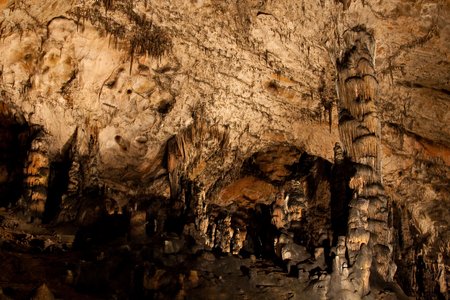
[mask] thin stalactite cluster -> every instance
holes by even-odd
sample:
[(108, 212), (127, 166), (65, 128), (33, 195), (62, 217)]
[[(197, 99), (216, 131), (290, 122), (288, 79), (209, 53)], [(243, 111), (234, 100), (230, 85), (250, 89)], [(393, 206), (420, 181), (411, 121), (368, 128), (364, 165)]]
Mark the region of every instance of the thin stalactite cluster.
[[(172, 42), (170, 37), (166, 30), (157, 25), (144, 14), (140, 15), (133, 10), (133, 1), (120, 1), (105, 0), (95, 2), (91, 5), (85, 5), (77, 6), (68, 13), (75, 18), (77, 25), (84, 27), (85, 21), (89, 21), (101, 34), (109, 35), (112, 39), (116, 48), (121, 42), (127, 46), (130, 58), (130, 72), (132, 68), (135, 55), (147, 55), (158, 59), (169, 52), (172, 48)], [(119, 15), (124, 15), (127, 20), (121, 20)], [(105, 9), (102, 13), (102, 5)]]

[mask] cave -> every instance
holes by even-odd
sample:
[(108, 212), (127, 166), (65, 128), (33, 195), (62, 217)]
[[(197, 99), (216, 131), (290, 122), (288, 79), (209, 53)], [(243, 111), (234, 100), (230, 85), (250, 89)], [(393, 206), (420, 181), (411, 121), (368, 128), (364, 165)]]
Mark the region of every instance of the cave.
[(446, 1), (361, 0), (311, 1), (124, 0), (42, 1), (0, 1), (0, 234), (0, 299), (293, 299), (368, 300), (405, 299), (432, 300), (449, 299), (450, 265), (450, 43), (450, 7)]

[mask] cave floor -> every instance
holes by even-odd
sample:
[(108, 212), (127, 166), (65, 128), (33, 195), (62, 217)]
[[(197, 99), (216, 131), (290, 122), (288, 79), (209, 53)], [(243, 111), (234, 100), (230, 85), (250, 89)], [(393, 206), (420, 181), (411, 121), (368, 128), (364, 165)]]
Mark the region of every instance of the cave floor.
[(303, 286), (299, 285), (296, 277), (288, 275), (282, 268), (271, 261), (250, 256), (246, 258), (240, 256), (222, 255), (205, 250), (193, 250), (186, 246), (175, 253), (164, 250), (164, 243), (159, 239), (150, 239), (144, 243), (133, 243), (122, 237), (107, 241), (101, 244), (95, 244), (84, 247), (71, 247), (75, 237), (75, 229), (69, 226), (61, 227), (28, 223), (13, 212), (2, 208), (0, 212), (0, 260), (1, 264), (0, 281), (0, 299), (30, 299), (42, 284), (47, 285), (55, 299), (134, 299), (138, 298), (167, 299), (289, 299), (304, 295)]
[[(54, 226), (28, 223), (12, 211), (2, 208), (0, 212), (0, 299), (110, 299), (322, 299), (327, 298), (325, 285), (330, 276), (324, 272), (303, 278), (295, 272), (290, 274), (274, 260), (254, 257), (254, 255), (241, 256), (225, 255), (202, 249), (173, 235), (151, 238), (139, 242), (131, 241), (125, 236), (116, 236), (100, 242), (88, 239), (77, 245), (75, 228), (70, 226)], [(392, 293), (383, 292), (374, 298), (381, 299), (396, 299)], [(39, 289), (44, 283), (50, 291), (44, 293)]]

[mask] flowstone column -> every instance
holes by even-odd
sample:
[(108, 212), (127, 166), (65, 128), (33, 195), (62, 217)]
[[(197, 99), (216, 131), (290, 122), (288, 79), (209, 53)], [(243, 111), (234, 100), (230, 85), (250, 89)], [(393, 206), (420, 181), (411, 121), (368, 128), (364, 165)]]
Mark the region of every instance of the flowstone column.
[(375, 41), (372, 33), (363, 26), (358, 26), (344, 32), (344, 50), (342, 56), (337, 60), (338, 76), (337, 86), (339, 95), (338, 105), (339, 113), (339, 129), (341, 141), (346, 154), (353, 164), (356, 171), (350, 181), (350, 186), (353, 190), (353, 195), (349, 205), (348, 231), (346, 239), (346, 244), (350, 265), (354, 265), (360, 259), (362, 254), (373, 257), (372, 267), (384, 280), (391, 281), (395, 272), (395, 266), (392, 260), (392, 236), (388, 220), (388, 200), (384, 192), (381, 177), (381, 159), (380, 152), (381, 142), (380, 138), (381, 130), (380, 120), (377, 113), (376, 100), (378, 85), (374, 64)]
[(50, 164), (48, 154), (49, 142), (44, 136), (39, 136), (32, 141), (25, 168), (24, 169), (25, 183), (24, 194), (25, 200), (24, 207), (32, 219), (36, 217), (41, 218), (43, 216), (47, 199), (48, 187), (50, 171)]

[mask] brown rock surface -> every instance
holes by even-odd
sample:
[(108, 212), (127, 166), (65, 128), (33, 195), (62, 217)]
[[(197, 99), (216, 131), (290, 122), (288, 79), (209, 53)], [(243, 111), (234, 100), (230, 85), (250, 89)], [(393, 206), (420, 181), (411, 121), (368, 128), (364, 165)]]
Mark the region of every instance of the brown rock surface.
[[(383, 294), (382, 280), (371, 275), (367, 256), (374, 255), (371, 261), (385, 280), (396, 281), (407, 295), (425, 299), (448, 297), (450, 246), (450, 4), (445, 0), (401, 1), (358, 0), (348, 1), (218, 1), (214, 0), (172, 1), (121, 0), (99, 1), (15, 0), (0, 3), (0, 207), (11, 206), (21, 225), (24, 220), (81, 227), (75, 244), (86, 245), (119, 237), (143, 245), (147, 239), (170, 233), (190, 235), (199, 249), (219, 250), (226, 253), (256, 255), (267, 259), (275, 254), (274, 241), (282, 235), (293, 236), (293, 243), (311, 252), (323, 247), (327, 267), (323, 271), (316, 262), (295, 266), (302, 275), (308, 273), (304, 295), (331, 295), (335, 290), (346, 299), (360, 279), (358, 296)], [(170, 269), (145, 265), (143, 278), (158, 278), (158, 283), (145, 283), (147, 295), (171, 285), (189, 286), (188, 282), (202, 282), (203, 273), (175, 276)], [(354, 47), (367, 47), (363, 35), (348, 35), (355, 28), (366, 28), (370, 35), (370, 57), (357, 67), (343, 70), (339, 64)], [(14, 227), (8, 218), (0, 219), (5, 241), (14, 236)], [(341, 110), (346, 107), (355, 121), (343, 126)], [(355, 139), (371, 133), (370, 142), (358, 144)], [(342, 104), (355, 100), (371, 104), (348, 107)], [(392, 279), (393, 266), (385, 256), (393, 258), (398, 270)], [(21, 240), (10, 249), (28, 249)], [(363, 265), (356, 275), (351, 274), (355, 263)], [(266, 285), (277, 285), (278, 275), (273, 276)], [(343, 147), (339, 153), (333, 151), (337, 141)], [(259, 270), (251, 280), (260, 281)], [(337, 253), (350, 250), (350, 257)]]

